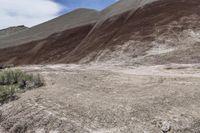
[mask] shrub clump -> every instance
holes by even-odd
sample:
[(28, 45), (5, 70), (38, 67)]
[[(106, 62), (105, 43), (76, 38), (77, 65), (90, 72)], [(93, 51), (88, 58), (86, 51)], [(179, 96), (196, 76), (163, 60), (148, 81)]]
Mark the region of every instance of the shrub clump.
[(17, 93), (21, 93), (31, 89), (40, 87), (44, 85), (44, 83), (39, 74), (37, 75), (28, 74), (22, 71), (18, 70), (12, 70), (8, 69), (6, 70), (0, 71), (0, 103), (1, 105), (8, 101), (16, 99), (15, 98)]

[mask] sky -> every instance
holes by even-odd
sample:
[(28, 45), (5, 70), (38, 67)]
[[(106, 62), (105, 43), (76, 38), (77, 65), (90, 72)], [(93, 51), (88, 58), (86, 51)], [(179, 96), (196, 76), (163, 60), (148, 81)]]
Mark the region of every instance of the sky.
[(99, 10), (101, 10), (117, 1), (118, 0), (0, 0), (0, 29), (6, 28), (11, 26), (24, 25), (28, 27), (32, 27), (33, 26), (52, 19), (66, 13), (78, 8), (89, 8)]
[(82, 7), (85, 8), (90, 8), (98, 10), (102, 10), (103, 9), (109, 5), (110, 5), (117, 1), (118, 0), (53, 0), (58, 3), (59, 3), (65, 7), (65, 10), (63, 11), (70, 11), (74, 9)]

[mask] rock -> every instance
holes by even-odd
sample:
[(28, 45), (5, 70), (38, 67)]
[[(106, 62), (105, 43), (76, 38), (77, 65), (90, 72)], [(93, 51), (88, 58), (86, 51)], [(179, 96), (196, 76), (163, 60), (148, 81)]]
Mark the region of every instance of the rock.
[(170, 123), (166, 121), (165, 121), (161, 122), (161, 123), (160, 127), (163, 132), (166, 133), (170, 131), (171, 129)]
[(153, 120), (152, 123), (154, 125), (160, 129), (163, 133), (166, 133), (170, 131), (171, 130), (171, 126), (169, 121), (164, 121), (160, 119), (158, 120)]

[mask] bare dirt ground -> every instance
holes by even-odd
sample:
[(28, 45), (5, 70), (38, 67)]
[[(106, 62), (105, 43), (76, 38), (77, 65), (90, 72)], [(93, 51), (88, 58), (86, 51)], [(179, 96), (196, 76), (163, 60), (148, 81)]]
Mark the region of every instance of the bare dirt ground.
[(150, 66), (129, 67), (94, 65), (49, 65), (25, 66), (16, 68), (29, 72), (39, 73), (44, 77), (46, 84), (44, 87), (21, 94), (19, 99), (4, 105), (0, 107), (0, 124), (2, 133), (59, 133), (163, 133), (196, 133), (200, 132), (200, 64), (195, 64), (185, 65), (171, 64), (170, 65)]

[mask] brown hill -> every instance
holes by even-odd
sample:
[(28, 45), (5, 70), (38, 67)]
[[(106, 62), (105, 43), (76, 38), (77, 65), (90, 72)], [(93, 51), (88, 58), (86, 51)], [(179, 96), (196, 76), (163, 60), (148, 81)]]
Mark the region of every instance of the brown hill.
[(119, 15), (115, 15), (107, 19), (102, 22), (97, 24), (90, 33), (75, 50), (74, 50), (62, 61), (73, 62), (79, 62), (77, 61), (86, 62), (94, 61), (101, 62), (109, 62), (113, 64), (113, 62), (120, 63), (130, 64), (141, 63), (154, 64), (169, 63), (173, 62), (178, 63), (196, 63), (200, 61), (199, 54), (199, 31), (200, 7), (199, 9), (200, 1), (198, 0), (189, 1), (185, 0), (162, 0), (160, 1), (154, 2), (136, 10), (130, 10)]
[(55, 33), (60, 32), (77, 27), (79, 27), (83, 25), (92, 24), (90, 23), (95, 23), (98, 18), (99, 13), (97, 11), (90, 9), (85, 9), (81, 8), (83, 9), (78, 9), (69, 13), (54, 19), (49, 21), (33, 27), (23, 32), (9, 36), (0, 40), (0, 48), (12, 47), (15, 46), (28, 43), (33, 41), (40, 40), (46, 38), (51, 35)]
[[(51, 35), (45, 39), (43, 39), (27, 43), (16, 47), (1, 49), (0, 54), (0, 62), (3, 63), (25, 64), (56, 63), (75, 63), (100, 62), (114, 64), (112, 63), (129, 65), (138, 64), (154, 64), (177, 63), (197, 63), (200, 61), (199, 54), (199, 28), (200, 10), (199, 8), (200, 4), (199, 0), (188, 1), (188, 0), (140, 0), (130, 1), (132, 0), (122, 0), (101, 12), (98, 21), (96, 17), (96, 22), (92, 19), (89, 24), (84, 24), (80, 23), (70, 29), (68, 28), (63, 32)], [(8, 44), (4, 43), (0, 43), (1, 46), (10, 46), (10, 40)], [(29, 36), (30, 38), (34, 38), (33, 36)], [(50, 30), (49, 26), (46, 27)]]
[(71, 51), (80, 43), (82, 39), (86, 37), (86, 36), (92, 28), (93, 24), (90, 24), (86, 25), (74, 28), (61, 32), (53, 34), (45, 39), (35, 41), (18, 46), (0, 49), (0, 62), (6, 64), (13, 64), (17, 65), (26, 64), (34, 64), (49, 63), (53, 63), (67, 56), (67, 54)]

